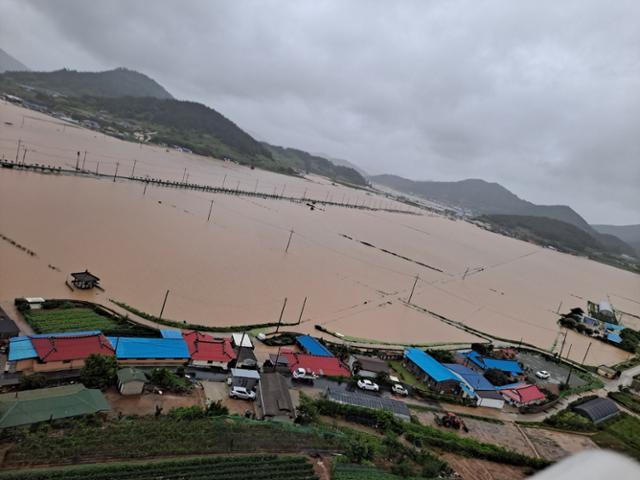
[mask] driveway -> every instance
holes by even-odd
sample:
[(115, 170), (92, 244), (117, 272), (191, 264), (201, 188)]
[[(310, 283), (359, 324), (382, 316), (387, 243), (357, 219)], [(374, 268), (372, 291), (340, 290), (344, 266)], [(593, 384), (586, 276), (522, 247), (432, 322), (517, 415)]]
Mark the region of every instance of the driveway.
[(228, 408), (231, 414), (244, 415), (248, 410), (254, 414), (255, 414), (255, 402), (246, 400), (233, 399), (229, 397), (229, 390), (227, 384), (223, 382), (206, 381), (201, 381), (204, 391), (207, 403), (208, 404), (219, 401)]

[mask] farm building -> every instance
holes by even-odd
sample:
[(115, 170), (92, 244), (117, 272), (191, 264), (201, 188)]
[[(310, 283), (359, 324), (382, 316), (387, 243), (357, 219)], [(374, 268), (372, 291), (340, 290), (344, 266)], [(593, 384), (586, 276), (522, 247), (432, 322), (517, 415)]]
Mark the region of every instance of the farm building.
[(299, 368), (303, 368), (308, 371), (320, 376), (335, 376), (350, 377), (351, 373), (347, 367), (335, 357), (317, 356), (297, 353), (283, 349), (281, 355), (287, 356), (289, 369), (292, 372)]
[(191, 357), (191, 365), (198, 367), (218, 367), (227, 370), (230, 362), (236, 359), (236, 354), (229, 338), (216, 338), (210, 335), (195, 331), (182, 333), (182, 335), (189, 349)]
[(4, 428), (32, 424), (40, 422), (58, 419), (92, 414), (110, 409), (101, 391), (94, 389), (88, 389), (79, 384), (71, 385), (9, 393), (0, 395), (0, 428)]
[(7, 313), (0, 306), (0, 339), (7, 339), (19, 335), (19, 329), (15, 322), (11, 319)]
[(476, 390), (475, 395), (477, 403), (475, 404), (479, 407), (485, 407), (489, 408), (502, 409), (505, 403), (504, 397), (501, 396), (497, 391), (493, 390)]
[(302, 335), (296, 337), (296, 343), (302, 348), (304, 352), (310, 355), (321, 356), (333, 357), (334, 356), (320, 341), (313, 337), (309, 335)]
[(100, 279), (96, 276), (92, 274), (87, 270), (83, 272), (79, 272), (71, 273), (72, 280), (72, 284), (79, 289), (91, 289), (95, 287), (99, 287), (99, 283)]
[(45, 301), (45, 299), (41, 297), (25, 297), (24, 299), (27, 303), (28, 304), (30, 309), (34, 310), (41, 309)]
[(108, 356), (114, 356), (114, 348), (108, 339), (98, 331), (31, 335), (11, 338), (9, 346), (9, 361), (15, 362), (16, 371), (25, 373), (46, 372), (81, 369), (84, 365), (86, 358), (93, 354), (98, 354)]
[(263, 363), (263, 368), (271, 371), (275, 370), (282, 373), (286, 373), (289, 372), (288, 361), (289, 363), (288, 357), (283, 354), (269, 354), (268, 359)]
[(397, 400), (370, 395), (359, 392), (352, 392), (327, 389), (326, 398), (332, 402), (377, 410), (383, 410), (391, 412), (397, 418), (405, 421), (409, 421), (411, 416), (410, 410), (405, 403)]
[(130, 367), (120, 369), (117, 373), (118, 389), (122, 395), (141, 395), (147, 380), (145, 373), (140, 370)]
[(190, 358), (189, 350), (186, 343), (183, 338), (155, 338), (133, 337), (108, 337), (115, 350), (115, 354), (119, 363), (123, 365), (134, 365), (159, 367), (166, 366), (178, 366), (186, 364)]
[(546, 398), (543, 392), (535, 385), (522, 385), (499, 390), (500, 392), (508, 403), (510, 403), (518, 407), (535, 404), (543, 402)]
[(258, 388), (258, 395), (257, 397), (260, 414), (260, 418), (265, 418), (275, 420), (292, 420), (295, 416), (295, 411), (286, 379), (280, 373), (264, 373), (261, 377)]
[(506, 373), (512, 376), (517, 376), (523, 374), (523, 370), (518, 362), (514, 360), (502, 360), (485, 357), (474, 351), (463, 353), (463, 356), (476, 366), (483, 370), (495, 369)]
[(375, 378), (379, 375), (388, 375), (390, 371), (387, 362), (378, 358), (359, 355), (351, 355), (348, 362), (353, 374), (368, 378)]
[(594, 424), (598, 424), (619, 415), (620, 411), (618, 407), (614, 401), (608, 398), (598, 397), (573, 407), (574, 411), (583, 415), (590, 419)]
[(452, 372), (425, 352), (417, 348), (410, 348), (405, 351), (404, 365), (408, 369), (420, 380), (428, 384), (430, 388), (442, 393), (454, 393), (456, 394), (460, 392), (460, 379)]

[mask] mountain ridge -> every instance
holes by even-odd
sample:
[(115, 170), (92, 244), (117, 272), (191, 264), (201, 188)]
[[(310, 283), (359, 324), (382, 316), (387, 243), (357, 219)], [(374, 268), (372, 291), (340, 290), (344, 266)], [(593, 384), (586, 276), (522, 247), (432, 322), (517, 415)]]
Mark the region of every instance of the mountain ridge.
[(28, 67), (11, 55), (4, 50), (0, 48), (0, 73), (3, 73), (7, 71), (27, 71), (30, 69)]

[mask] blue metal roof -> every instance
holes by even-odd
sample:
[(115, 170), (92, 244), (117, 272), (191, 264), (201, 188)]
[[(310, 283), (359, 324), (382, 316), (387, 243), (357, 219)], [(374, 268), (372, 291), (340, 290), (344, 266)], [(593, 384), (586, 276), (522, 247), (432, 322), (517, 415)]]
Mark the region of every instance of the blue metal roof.
[(523, 373), (522, 369), (517, 361), (511, 360), (504, 360), (492, 359), (487, 357), (483, 357), (478, 353), (474, 351), (471, 351), (463, 354), (476, 365), (483, 369), (497, 369), (514, 375), (518, 375)]
[(405, 351), (405, 357), (412, 362), (419, 368), (435, 381), (439, 382), (447, 380), (454, 380), (460, 382), (459, 378), (443, 365), (425, 352), (417, 348), (410, 348)]
[(463, 365), (457, 364), (444, 364), (449, 370), (463, 378), (468, 385), (475, 390), (494, 390), (494, 385), (490, 382), (481, 374)]
[(161, 329), (160, 331), (162, 338), (166, 338), (183, 339), (181, 330), (173, 329)]
[(189, 350), (185, 341), (181, 338), (153, 338), (131, 337), (108, 337), (111, 343), (116, 350), (116, 358), (121, 359), (186, 359), (190, 358)]
[(307, 335), (302, 335), (295, 338), (300, 345), (308, 354), (312, 355), (328, 357), (333, 357), (334, 355), (323, 345), (315, 338), (311, 336)]
[(617, 333), (610, 333), (607, 335), (607, 339), (612, 342), (617, 343), (621, 343), (622, 341), (622, 337)]
[(10, 338), (9, 343), (9, 350), (8, 361), (15, 361), (33, 358), (37, 358), (38, 357), (37, 353), (34, 348), (29, 337), (25, 336), (19, 336)]
[(618, 331), (622, 331), (625, 327), (623, 325), (619, 325), (606, 322), (603, 322), (604, 325), (606, 330), (620, 332)]

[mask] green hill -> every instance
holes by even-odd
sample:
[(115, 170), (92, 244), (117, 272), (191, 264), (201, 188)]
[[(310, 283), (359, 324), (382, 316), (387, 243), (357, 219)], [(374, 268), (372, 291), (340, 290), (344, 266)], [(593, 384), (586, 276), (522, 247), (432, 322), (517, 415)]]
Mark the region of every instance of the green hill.
[(153, 97), (163, 99), (172, 99), (172, 95), (153, 79), (141, 73), (123, 68), (101, 72), (81, 72), (65, 69), (49, 72), (5, 72), (3, 76), (17, 83), (46, 93), (77, 97), (85, 95), (103, 97), (120, 97), (124, 96), (147, 97)]

